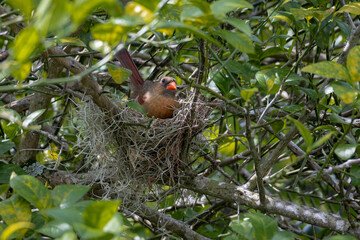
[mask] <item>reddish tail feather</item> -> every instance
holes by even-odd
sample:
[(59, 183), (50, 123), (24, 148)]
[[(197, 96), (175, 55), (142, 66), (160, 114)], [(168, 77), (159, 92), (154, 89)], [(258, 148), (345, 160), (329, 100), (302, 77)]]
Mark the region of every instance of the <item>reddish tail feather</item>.
[(139, 87), (144, 85), (144, 81), (140, 74), (127, 49), (124, 48), (115, 54), (115, 58), (120, 61), (120, 62), (123, 67), (128, 69), (132, 71), (132, 75), (130, 77), (132, 84)]

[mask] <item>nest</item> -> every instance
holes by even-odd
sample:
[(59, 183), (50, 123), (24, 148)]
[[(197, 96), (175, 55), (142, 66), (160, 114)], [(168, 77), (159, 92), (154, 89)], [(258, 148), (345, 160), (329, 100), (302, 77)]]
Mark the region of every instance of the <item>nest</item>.
[(90, 177), (93, 183), (99, 183), (104, 193), (103, 199), (116, 194), (124, 199), (131, 195), (132, 200), (134, 196), (143, 197), (145, 192), (155, 188), (158, 184), (163, 185), (174, 184), (177, 178), (189, 165), (187, 154), (191, 145), (191, 140), (203, 131), (208, 122), (210, 110), (203, 101), (194, 102), (195, 93), (189, 93), (185, 101), (180, 101), (181, 107), (174, 112), (174, 117), (170, 119), (160, 119), (148, 118), (139, 112), (127, 106), (124, 101), (117, 102), (121, 113), (110, 119), (91, 101), (79, 105), (79, 120), (81, 124), (77, 124), (79, 132), (79, 146), (87, 156), (88, 162), (92, 173)]

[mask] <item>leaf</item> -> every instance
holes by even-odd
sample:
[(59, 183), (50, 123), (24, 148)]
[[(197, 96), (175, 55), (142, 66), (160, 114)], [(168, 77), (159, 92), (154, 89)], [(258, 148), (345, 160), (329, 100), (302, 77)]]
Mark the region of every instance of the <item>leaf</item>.
[(6, 164), (2, 162), (0, 162), (0, 184), (7, 183), (9, 183), (11, 174), (14, 172), (18, 175), (23, 175), (27, 174), (23, 169), (16, 165), (12, 164)]
[(20, 82), (26, 79), (26, 78), (29, 74), (31, 71), (32, 62), (28, 61), (28, 62), (21, 63), (17, 63), (12, 70), (11, 75), (16, 79), (20, 81)]
[(16, 192), (33, 205), (40, 210), (46, 209), (52, 207), (52, 204), (49, 190), (37, 179), (35, 177), (27, 175), (22, 175), (11, 179), (10, 181), (10, 185)]
[(141, 106), (138, 102), (132, 101), (130, 101), (126, 103), (128, 107), (129, 107), (138, 111), (144, 114), (145, 116), (147, 113), (143, 106)]
[(248, 220), (244, 220), (239, 223), (237, 221), (233, 221), (230, 226), (231, 226), (232, 230), (238, 234), (240, 236), (235, 238), (233, 238), (237, 240), (240, 239), (254, 239), (254, 229), (252, 225)]
[(20, 63), (27, 63), (30, 57), (36, 50), (40, 42), (40, 35), (38, 31), (35, 27), (27, 27), (20, 31), (20, 32), (15, 39), (13, 47), (14, 55), (14, 59)]
[(241, 93), (242, 98), (247, 101), (250, 100), (251, 96), (258, 91), (258, 88), (252, 88), (250, 89), (245, 89), (241, 90), (240, 95)]
[(251, 40), (248, 36), (243, 33), (236, 32), (232, 32), (225, 30), (218, 30), (216, 33), (221, 37), (223, 38), (230, 44), (235, 48), (243, 52), (248, 53), (254, 53), (255, 51), (254, 47)]
[(186, 24), (181, 22), (173, 21), (160, 21), (154, 26), (154, 30), (171, 29), (175, 29), (184, 30), (194, 34), (203, 39), (218, 46), (219, 47), (223, 48), (222, 44), (204, 32), (197, 28), (191, 25)]
[(357, 145), (355, 144), (339, 144), (335, 150), (335, 154), (341, 159), (343, 160), (347, 160), (351, 158), (354, 154), (356, 150)]
[(131, 70), (118, 66), (113, 64), (107, 63), (108, 70), (112, 77), (114, 81), (118, 84), (120, 84), (127, 80), (131, 75), (132, 74)]
[(21, 118), (19, 114), (15, 111), (11, 109), (3, 108), (5, 107), (0, 107), (0, 118), (5, 119), (9, 121), (17, 124), (19, 125), (23, 124), (21, 122)]
[(350, 77), (345, 67), (335, 62), (325, 61), (309, 65), (301, 69), (301, 71), (319, 75), (323, 77), (346, 80), (347, 82), (351, 82)]
[(311, 150), (321, 146), (323, 144), (330, 139), (333, 134), (337, 132), (331, 132), (323, 136), (318, 140), (311, 146)]
[(41, 109), (39, 110), (38, 110), (32, 113), (25, 118), (23, 122), (22, 126), (26, 128), (32, 123), (36, 121), (36, 119), (40, 117), (45, 111), (45, 109)]
[(225, 21), (227, 22), (238, 29), (239, 30), (244, 33), (248, 36), (251, 37), (252, 33), (252, 31), (249, 25), (243, 20), (235, 18), (226, 18)]
[(296, 123), (295, 124), (303, 138), (308, 148), (312, 146), (313, 140), (310, 131), (301, 123), (299, 121), (288, 116), (287, 115), (287, 119), (288, 119), (294, 123)]
[(344, 101), (345, 104), (351, 104), (355, 102), (355, 100), (359, 93), (357, 90), (348, 84), (347, 83), (338, 81), (339, 82), (334, 82), (330, 84), (330, 85), (337, 96), (339, 96), (342, 101)]
[[(2, 140), (0, 143), (0, 154), (3, 154), (7, 152), (12, 149), (15, 145), (14, 143), (8, 140)], [(1, 179), (1, 174), (0, 177)]]
[(351, 13), (356, 15), (360, 15), (360, 3), (358, 2), (353, 2), (345, 5), (336, 12), (335, 14), (340, 14), (338, 13), (346, 12)]
[(87, 226), (97, 229), (102, 230), (105, 225), (111, 220), (117, 211), (120, 204), (120, 201), (98, 201), (91, 204), (87, 207), (86, 208), (83, 214), (84, 222)]
[(277, 222), (273, 219), (263, 214), (253, 213), (244, 214), (244, 216), (248, 218), (252, 225), (255, 231), (254, 230), (255, 235), (255, 239), (271, 239), (278, 231), (278, 229)]
[(19, 195), (15, 194), (8, 199), (7, 199), (1, 202), (0, 203), (0, 215), (7, 225), (9, 225), (13, 223), (24, 221), (31, 221), (31, 208), (29, 203)]
[(272, 240), (294, 240), (296, 239), (296, 235), (293, 233), (285, 231), (280, 231), (276, 233), (271, 239)]
[(211, 3), (210, 6), (212, 13), (217, 17), (224, 17), (228, 12), (236, 10), (238, 8), (246, 8), (253, 9), (253, 7), (249, 2), (242, 0), (219, 0)]
[(327, 240), (355, 240), (357, 239), (353, 236), (347, 235), (334, 235), (336, 236), (332, 236), (328, 238), (325, 239)]
[(350, 50), (348, 57), (347, 58), (347, 68), (351, 78), (353, 82), (359, 82), (360, 80), (360, 46), (357, 46)]
[(125, 13), (127, 14), (136, 16), (138, 18), (140, 17), (143, 21), (146, 24), (151, 22), (154, 18), (154, 13), (149, 9), (144, 6), (143, 5), (136, 2), (130, 1), (132, 2), (128, 2), (125, 8)]
[(90, 227), (84, 224), (79, 223), (73, 224), (76, 231), (80, 237), (80, 239), (112, 239), (112, 234), (108, 233), (105, 232), (96, 228)]
[(34, 4), (32, 0), (7, 0), (6, 2), (14, 9), (19, 9), (28, 21), (30, 19), (32, 12), (34, 9)]
[(68, 184), (70, 185), (59, 185), (54, 188), (55, 189), (51, 191), (51, 196), (55, 206), (57, 206), (61, 208), (65, 208), (70, 206), (74, 204), (79, 200), (90, 190), (90, 186), (76, 185), (72, 185)]
[(1, 240), (4, 239), (11, 239), (9, 238), (13, 235), (11, 234), (17, 234), (21, 231), (28, 229), (34, 229), (36, 225), (30, 222), (17, 222), (10, 225), (3, 231), (2, 232), (1, 236)]
[(352, 184), (355, 186), (359, 186), (360, 184), (360, 166), (352, 166), (350, 170), (350, 172), (351, 176), (350, 174)]
[(75, 208), (66, 208), (62, 209), (58, 208), (51, 208), (53, 209), (48, 209), (44, 210), (45, 213), (53, 218), (58, 221), (63, 222), (68, 224), (73, 225), (76, 223), (83, 223), (83, 220), (82, 213)]
[(39, 232), (47, 236), (54, 238), (58, 238), (60, 237), (67, 232), (72, 230), (72, 227), (68, 224), (60, 221), (54, 220), (56, 221), (52, 221), (46, 224), (39, 229), (37, 229), (37, 232)]
[(105, 42), (112, 46), (126, 39), (126, 34), (129, 30), (129, 27), (121, 26), (121, 25), (106, 23), (108, 24), (98, 24), (94, 26), (91, 30), (91, 32), (94, 38), (103, 42)]

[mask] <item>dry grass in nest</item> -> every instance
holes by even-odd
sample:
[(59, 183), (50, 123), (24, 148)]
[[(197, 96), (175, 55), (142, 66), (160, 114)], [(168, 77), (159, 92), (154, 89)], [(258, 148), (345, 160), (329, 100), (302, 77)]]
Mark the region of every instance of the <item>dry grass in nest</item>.
[(208, 121), (210, 110), (202, 101), (194, 102), (194, 94), (190, 93), (186, 100), (180, 101), (181, 107), (174, 112), (174, 117), (170, 119), (155, 119), (147, 118), (139, 112), (129, 107), (123, 102), (119, 102), (120, 114), (114, 118), (108, 119), (92, 101), (80, 105), (79, 119), (82, 123), (79, 129), (80, 146), (89, 157), (92, 171), (91, 177), (93, 182), (100, 183), (105, 193), (104, 198), (116, 194), (124, 198), (128, 195), (135, 196), (140, 196), (152, 189), (160, 182), (167, 185), (176, 180), (176, 176), (182, 172), (188, 165), (185, 149), (190, 140), (204, 129)]

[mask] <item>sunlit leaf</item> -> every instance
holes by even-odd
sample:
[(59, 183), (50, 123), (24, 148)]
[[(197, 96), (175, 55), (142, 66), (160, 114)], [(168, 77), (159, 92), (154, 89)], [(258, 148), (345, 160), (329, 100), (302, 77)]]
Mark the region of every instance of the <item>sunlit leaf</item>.
[(0, 107), (0, 118), (5, 119), (11, 122), (16, 123), (20, 125), (22, 124), (21, 122), (21, 118), (19, 114), (15, 111), (14, 110), (2, 107)]
[(357, 90), (348, 84), (343, 82), (338, 82), (340, 81), (331, 83), (331, 86), (336, 95), (339, 96), (342, 101), (344, 101), (345, 104), (351, 104), (355, 102), (355, 100), (359, 93)]
[(85, 224), (90, 227), (95, 228), (101, 230), (113, 217), (117, 212), (120, 201), (98, 201), (89, 205), (85, 210), (83, 214)]
[(27, 63), (29, 59), (33, 52), (34, 53), (38, 46), (40, 42), (40, 35), (37, 29), (33, 27), (27, 27), (20, 32), (15, 39), (13, 47), (14, 55), (14, 59), (21, 63)]
[(22, 175), (11, 179), (10, 182), (10, 186), (20, 195), (25, 199), (32, 204), (37, 208), (41, 210), (49, 208), (53, 205), (52, 204), (49, 190), (45, 188), (45, 187), (39, 180), (32, 176), (26, 175)]
[(252, 88), (250, 89), (242, 89), (240, 93), (243, 99), (247, 101), (250, 100), (251, 96), (258, 91), (258, 88)]
[(28, 61), (29, 62), (19, 63), (17, 64), (16, 68), (14, 68), (11, 74), (14, 78), (20, 81), (21, 81), (25, 80), (27, 76), (28, 76), (31, 71), (32, 62)]
[(17, 222), (10, 225), (7, 228), (3, 230), (1, 235), (1, 239), (10, 239), (10, 236), (12, 236), (12, 234), (16, 234), (20, 232), (21, 231), (28, 229), (33, 229), (35, 228), (35, 224), (29, 221), (27, 222), (21, 221), (23, 222)]
[(35, 111), (29, 115), (25, 118), (22, 125), (26, 128), (31, 124), (35, 122), (37, 118), (39, 118), (45, 111), (45, 109), (42, 109)]
[(10, 224), (22, 221), (30, 221), (31, 219), (31, 209), (30, 205), (26, 200), (19, 196), (19, 195), (16, 194), (11, 197), (1, 202), (0, 203), (0, 214), (2, 218), (5, 222), (6, 224), (10, 225)]
[(339, 144), (335, 150), (335, 154), (341, 159), (343, 160), (347, 160), (351, 158), (354, 154), (356, 150), (357, 145), (355, 144)]
[(29, 20), (31, 16), (32, 12), (34, 9), (34, 4), (32, 0), (7, 0), (6, 2), (14, 9), (19, 9), (24, 15), (27, 20)]
[(126, 39), (126, 34), (129, 29), (128, 27), (120, 26), (122, 25), (108, 24), (98, 24), (91, 29), (91, 32), (94, 38), (101, 41), (106, 42), (111, 46), (117, 44)]
[(360, 80), (360, 46), (355, 46), (349, 53), (347, 59), (347, 68), (353, 82), (359, 82)]
[(350, 3), (345, 5), (339, 9), (336, 13), (337, 14), (344, 12), (346, 12), (351, 13), (356, 15), (360, 15), (360, 3), (358, 2), (352, 2)]
[(246, 8), (253, 9), (253, 7), (249, 2), (242, 0), (219, 0), (211, 3), (210, 7), (212, 12), (215, 16), (222, 17), (224, 17), (227, 12), (233, 11), (239, 8)]
[(113, 79), (117, 84), (121, 84), (125, 81), (130, 77), (132, 73), (131, 70), (112, 64), (108, 63), (107, 65), (109, 73), (110, 73)]
[(248, 53), (254, 53), (254, 47), (251, 40), (248, 36), (243, 33), (236, 32), (232, 32), (225, 30), (221, 30), (217, 31), (218, 35), (223, 38), (230, 44), (237, 49), (243, 52)]
[(249, 25), (243, 20), (235, 18), (226, 18), (225, 21), (226, 21), (230, 24), (235, 27), (239, 30), (244, 33), (248, 36), (250, 37), (252, 35), (252, 31)]
[(335, 63), (337, 62), (323, 61), (325, 62), (321, 62), (309, 65), (301, 69), (301, 71), (319, 75), (323, 77), (347, 80), (345, 81), (350, 82), (350, 77), (345, 67), (344, 68), (341, 64)]
[(125, 8), (125, 13), (130, 15), (134, 15), (142, 18), (144, 22), (144, 23), (148, 23), (152, 21), (154, 19), (154, 15), (152, 11), (145, 7), (143, 5), (136, 2), (131, 1), (129, 2), (128, 2)]
[(331, 132), (323, 136), (318, 140), (311, 146), (311, 149), (314, 149), (321, 146), (323, 144), (330, 139), (333, 134), (337, 132)]
[[(70, 231), (72, 231), (72, 227), (68, 224), (60, 221), (51, 221), (43, 226), (39, 229), (37, 229), (37, 232), (39, 232), (47, 236), (54, 238), (59, 238), (65, 234)], [(74, 239), (75, 240), (77, 240), (76, 235)], [(67, 240), (71, 240), (71, 238), (67, 238)]]

